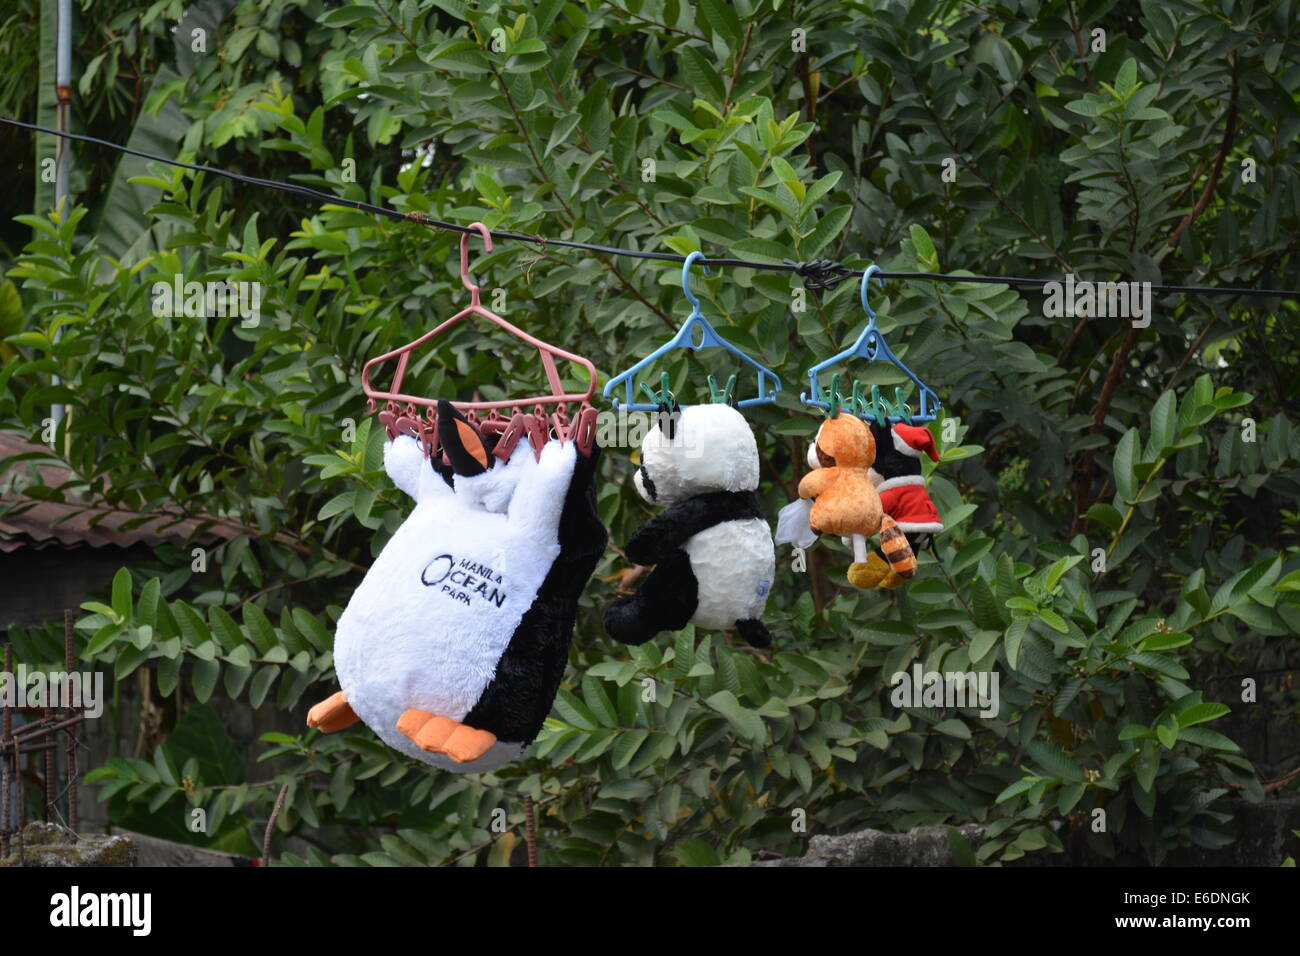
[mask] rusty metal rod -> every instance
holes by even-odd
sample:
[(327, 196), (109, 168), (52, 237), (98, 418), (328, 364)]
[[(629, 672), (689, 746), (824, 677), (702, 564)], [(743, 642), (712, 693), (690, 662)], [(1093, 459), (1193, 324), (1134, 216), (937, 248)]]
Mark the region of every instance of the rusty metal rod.
[(46, 723), (47, 718), (41, 718), (31, 724), (26, 725), (10, 736), (26, 741), (38, 739), (55, 733), (59, 730), (84, 720), (84, 715), (78, 714), (72, 717), (53, 723)]
[[(55, 798), (55, 747), (46, 747), (44, 757), (44, 804), (42, 812), (43, 822), (50, 823), (56, 815), (54, 806)], [(45, 720), (50, 722), (54, 720), (53, 709), (47, 704), (45, 711)]]
[[(68, 780), (68, 826), (74, 834), (78, 831), (78, 804), (77, 739), (74, 727), (70, 726), (65, 729), (67, 737), (66, 759)], [(65, 672), (71, 675), (73, 667), (73, 613), (71, 609), (64, 609), (65, 638)], [(74, 713), (69, 706), (68, 713), (80, 719), (83, 715)]]
[(47, 736), (51, 731), (49, 724), (50, 718), (41, 717), (24, 724), (10, 736), (26, 740)]
[[(57, 748), (57, 742), (51, 741), (24, 746), (22, 752), (25, 754), (31, 754), (37, 752), (41, 752), (53, 748)], [(8, 747), (5, 745), (0, 747), (0, 753), (4, 753)]]
[(18, 845), (18, 866), (25, 866), (25, 841), (23, 829), (25, 818), (25, 788), (21, 761), (22, 747), (22, 742), (13, 737), (13, 755), (16, 796), (15, 829), (17, 833)]
[(538, 850), (536, 840), (536, 827), (534, 801), (530, 795), (524, 794), (525, 824), (525, 833), (527, 856), (527, 866), (532, 867), (538, 867)]
[[(4, 758), (4, 745), (11, 731), (11, 713), (9, 708), (0, 697), (0, 858), (9, 856), (10, 812), (10, 766), (8, 758)], [(6, 681), (12, 680), (12, 646), (6, 643), (3, 658)]]

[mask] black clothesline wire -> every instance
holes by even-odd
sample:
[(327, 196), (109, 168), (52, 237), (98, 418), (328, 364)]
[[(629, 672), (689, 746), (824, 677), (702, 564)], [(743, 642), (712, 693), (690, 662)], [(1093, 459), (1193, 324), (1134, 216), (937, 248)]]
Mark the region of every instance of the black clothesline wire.
[[(209, 173), (236, 181), (297, 195), (382, 216), (391, 220), (412, 222), (445, 231), (478, 235), (477, 231), (465, 225), (439, 220), (417, 212), (405, 213), (360, 201), (348, 199), (297, 184), (245, 175), (148, 153), (94, 137), (62, 131), (0, 116), (0, 123), (109, 148), (122, 153), (198, 172)], [(787, 259), (780, 263), (759, 262), (729, 257), (715, 258), (696, 260), (704, 266), (735, 267), (797, 274), (809, 290), (816, 291), (831, 289), (847, 278), (863, 276), (864, 270), (850, 268), (828, 259), (799, 262)], [(555, 239), (511, 230), (491, 230), (492, 238), (527, 242), (546, 247), (572, 248), (602, 254), (683, 264), (687, 256)], [(882, 279), (995, 284), (1040, 288), (1061, 280), (1003, 276), (968, 276), (942, 273), (878, 272), (874, 274)], [(1300, 299), (1300, 290), (1224, 287), (1153, 285), (1151, 291), (1160, 294), (1258, 296)]]

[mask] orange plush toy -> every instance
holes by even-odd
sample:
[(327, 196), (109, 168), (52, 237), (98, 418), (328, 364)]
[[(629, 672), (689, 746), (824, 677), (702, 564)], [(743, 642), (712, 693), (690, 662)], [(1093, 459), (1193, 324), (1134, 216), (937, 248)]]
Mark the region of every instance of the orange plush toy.
[(803, 477), (798, 488), (800, 498), (815, 499), (808, 519), (816, 534), (830, 533), (851, 539), (855, 559), (847, 571), (848, 581), (858, 587), (868, 586), (869, 569), (866, 539), (879, 533), (882, 550), (895, 573), (906, 580), (916, 572), (916, 560), (904, 534), (883, 510), (881, 500), (868, 473), (876, 458), (875, 441), (868, 426), (855, 415), (841, 414), (824, 422), (818, 432), (813, 451), (820, 466)]

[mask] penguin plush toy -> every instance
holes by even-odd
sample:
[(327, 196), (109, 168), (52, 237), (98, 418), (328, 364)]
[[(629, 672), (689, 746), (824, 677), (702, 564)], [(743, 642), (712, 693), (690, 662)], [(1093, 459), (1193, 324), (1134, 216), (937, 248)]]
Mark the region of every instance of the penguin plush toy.
[(638, 646), (662, 631), (676, 631), (691, 623), (699, 627), (738, 632), (752, 647), (767, 647), (772, 637), (760, 619), (774, 578), (774, 548), (770, 528), (759, 508), (756, 492), (759, 476), (759, 459), (754, 435), (739, 410), (725, 403), (660, 410), (657, 423), (643, 439), (634, 485), (643, 500), (666, 509), (641, 527), (626, 545), (625, 556), (635, 564), (656, 566), (636, 594), (619, 599), (607, 608), (604, 619), (607, 632), (618, 641)]
[(606, 545), (607, 535), (595, 509), (593, 481), (598, 446), (584, 456), (573, 441), (549, 440), (538, 458), (528, 440), (520, 440), (505, 462), (493, 454), (496, 436), (485, 436), (444, 401), (438, 407), (438, 437), (447, 460), (430, 464), (417, 440), (403, 435), (385, 446), (385, 469), (396, 484), (416, 501), (415, 509), (393, 535), (355, 591), (338, 624), (334, 646), (335, 666), (341, 691), (310, 709), (308, 725), (323, 731), (341, 730), (360, 719), (392, 748), (437, 767), (460, 772), (490, 771), (516, 758), (537, 735), (551, 707), (565, 667), (578, 598)]

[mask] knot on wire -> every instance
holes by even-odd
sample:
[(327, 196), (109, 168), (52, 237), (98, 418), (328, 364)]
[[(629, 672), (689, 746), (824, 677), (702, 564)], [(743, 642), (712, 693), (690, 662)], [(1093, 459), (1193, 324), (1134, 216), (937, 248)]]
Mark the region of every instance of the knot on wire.
[(830, 259), (814, 260), (807, 262), (796, 262), (788, 258), (783, 260), (785, 264), (794, 267), (794, 271), (801, 279), (805, 288), (815, 292), (831, 290), (851, 275), (851, 271), (846, 267)]

